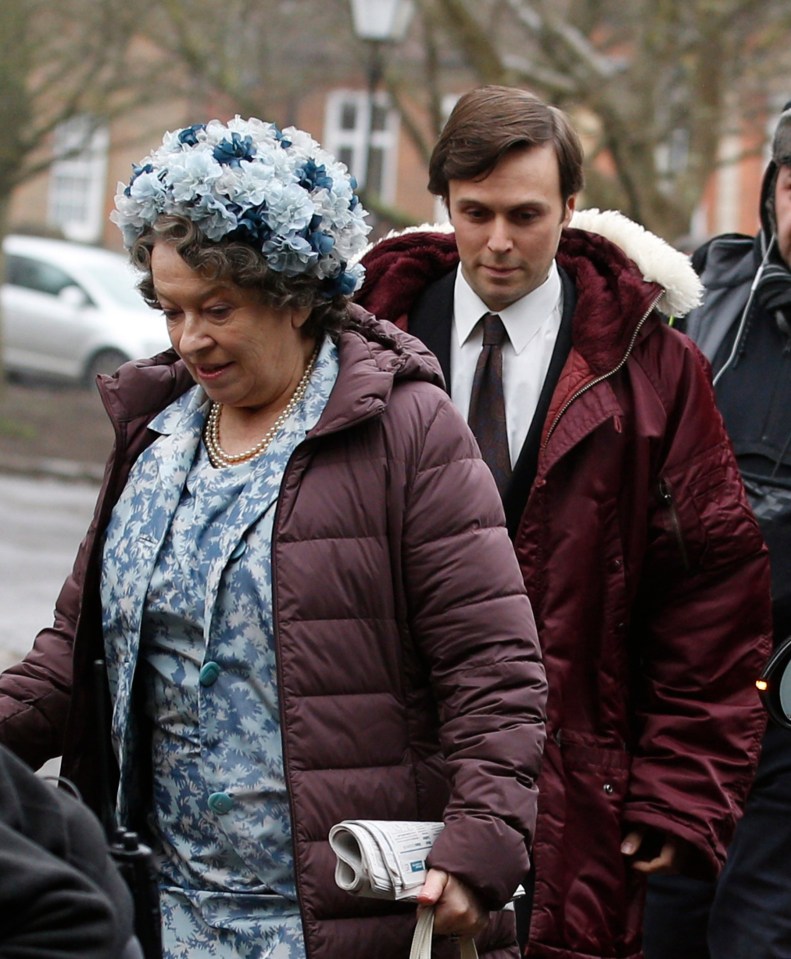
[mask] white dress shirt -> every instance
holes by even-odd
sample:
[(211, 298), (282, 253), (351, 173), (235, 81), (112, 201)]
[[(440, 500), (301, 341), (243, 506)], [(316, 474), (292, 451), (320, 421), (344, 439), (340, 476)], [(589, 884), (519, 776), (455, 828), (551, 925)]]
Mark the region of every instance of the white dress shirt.
[[(557, 267), (553, 260), (548, 277), (542, 285), (499, 313), (507, 334), (502, 348), (503, 362), (503, 382), (509, 450), (512, 467), (516, 463), (534, 415), (559, 331), (562, 314), (562, 287)], [(489, 309), (468, 284), (459, 266), (454, 289), (453, 332), (450, 345), (451, 397), (463, 416), (467, 420), (475, 369), (482, 346), (483, 332), (478, 322)]]

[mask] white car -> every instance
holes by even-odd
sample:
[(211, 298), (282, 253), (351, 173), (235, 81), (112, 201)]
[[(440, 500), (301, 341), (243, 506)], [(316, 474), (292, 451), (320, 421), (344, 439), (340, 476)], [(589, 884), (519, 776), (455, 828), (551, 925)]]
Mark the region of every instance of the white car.
[(7, 372), (92, 385), (98, 373), (110, 373), (127, 360), (153, 355), (170, 346), (162, 313), (148, 308), (136, 288), (137, 277), (126, 257), (97, 247), (33, 236), (9, 235), (4, 239), (5, 279), (1, 289), (3, 360)]

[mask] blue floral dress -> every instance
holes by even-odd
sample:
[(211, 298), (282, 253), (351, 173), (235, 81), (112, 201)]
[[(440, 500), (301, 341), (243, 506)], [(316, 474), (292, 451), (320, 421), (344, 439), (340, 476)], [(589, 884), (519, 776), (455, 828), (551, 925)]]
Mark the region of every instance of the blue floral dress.
[(119, 820), (127, 823), (140, 760), (135, 753), (140, 716), (132, 711), (132, 690), (152, 733), (153, 796), (149, 820), (161, 874), (164, 959), (220, 959), (239, 956), (260, 959), (304, 959), (305, 952), (295, 882), (289, 805), (283, 767), (272, 600), (271, 541), (278, 492), (290, 455), (320, 417), (338, 373), (337, 350), (328, 338), (323, 344), (306, 394), (263, 456), (231, 468), (213, 469), (200, 438), (209, 403), (197, 386), (161, 413), (150, 426), (162, 436), (138, 458), (106, 531), (101, 589), (105, 646), (113, 705), (112, 729), (120, 763)]

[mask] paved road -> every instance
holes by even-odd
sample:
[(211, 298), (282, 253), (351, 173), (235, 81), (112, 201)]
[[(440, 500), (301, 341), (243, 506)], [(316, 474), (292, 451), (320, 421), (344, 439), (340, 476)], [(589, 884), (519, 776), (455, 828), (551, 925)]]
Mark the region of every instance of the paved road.
[(95, 485), (0, 474), (0, 670), (18, 660), (29, 648), (38, 630), (51, 623), (54, 603), (64, 579), (70, 570), (79, 544), (89, 524), (97, 489)]

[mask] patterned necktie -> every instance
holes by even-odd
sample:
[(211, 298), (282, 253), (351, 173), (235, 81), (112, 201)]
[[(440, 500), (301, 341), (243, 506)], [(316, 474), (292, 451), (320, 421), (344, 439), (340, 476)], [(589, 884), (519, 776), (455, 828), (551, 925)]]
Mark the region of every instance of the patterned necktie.
[(477, 440), (483, 458), (493, 474), (500, 494), (504, 494), (511, 477), (511, 465), (508, 444), (502, 372), (502, 345), (507, 333), (500, 318), (497, 314), (486, 313), (483, 318), (483, 346), (477, 362), (471, 396), (468, 423)]

